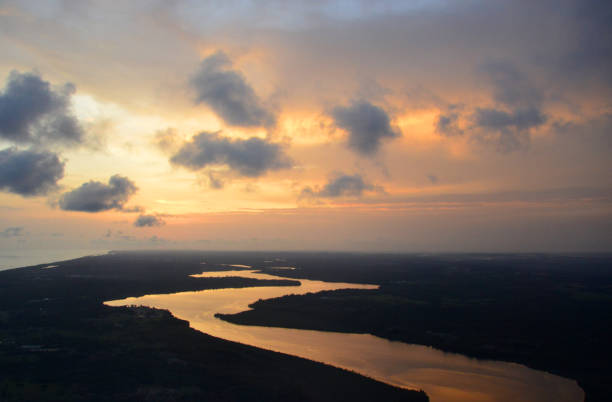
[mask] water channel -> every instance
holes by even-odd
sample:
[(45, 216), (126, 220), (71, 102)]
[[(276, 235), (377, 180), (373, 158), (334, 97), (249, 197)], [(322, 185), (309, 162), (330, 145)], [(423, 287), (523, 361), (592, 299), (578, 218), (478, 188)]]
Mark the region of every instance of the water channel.
[[(178, 318), (188, 320), (193, 328), (213, 336), (258, 347), (301, 357), (348, 369), (393, 385), (413, 389), (422, 389), (429, 395), (431, 402), (513, 402), (518, 400), (526, 402), (582, 402), (585, 394), (575, 381), (513, 363), (472, 359), (460, 354), (446, 353), (430, 347), (386, 340), (369, 334), (354, 334), (266, 327), (236, 325), (214, 318), (215, 313), (231, 314), (250, 309), (248, 305), (258, 300), (284, 296), (290, 294), (302, 294), (326, 290), (351, 289), (376, 289), (377, 285), (337, 283), (299, 279), (301, 286), (281, 286), (221, 289), (153, 295), (105, 302), (110, 306), (131, 305), (142, 305), (169, 310)], [(204, 272), (193, 277), (211, 277), (234, 276), (262, 279), (287, 279), (250, 270)]]

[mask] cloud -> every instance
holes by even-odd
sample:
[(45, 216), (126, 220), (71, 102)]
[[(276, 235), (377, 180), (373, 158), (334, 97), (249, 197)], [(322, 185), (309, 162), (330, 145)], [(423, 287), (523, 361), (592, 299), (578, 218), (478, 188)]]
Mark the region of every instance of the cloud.
[(152, 139), (152, 144), (156, 146), (159, 150), (166, 154), (171, 154), (177, 150), (180, 145), (180, 143), (175, 129), (169, 127), (164, 130), (158, 130)]
[(542, 92), (532, 84), (525, 74), (518, 70), (513, 63), (503, 60), (498, 60), (483, 64), (479, 70), (483, 72), (493, 87), (493, 95), (496, 102), (513, 107), (521, 107), (525, 105), (536, 105), (541, 104), (543, 97)]
[(337, 126), (347, 131), (349, 135), (348, 142), (349, 147), (360, 154), (370, 156), (376, 153), (380, 147), (383, 139), (397, 138), (400, 134), (399, 130), (391, 128), (390, 119), (387, 113), (381, 108), (366, 101), (355, 101), (349, 107), (337, 106), (332, 109), (331, 115), (336, 125)]
[(232, 63), (225, 53), (220, 51), (202, 60), (199, 69), (189, 82), (196, 92), (196, 102), (208, 105), (225, 123), (233, 126), (250, 127), (256, 127), (261, 126), (266, 127), (275, 125), (275, 116), (262, 102), (240, 72), (232, 69)]
[(24, 227), (7, 227), (1, 232), (0, 233), (0, 237), (9, 238), (16, 237), (20, 237), (25, 235)]
[(68, 83), (57, 89), (53, 89), (50, 84), (35, 73), (20, 73), (13, 70), (9, 75), (4, 89), (0, 95), (0, 138), (19, 144), (46, 144), (51, 143), (68, 145), (81, 143), (84, 136), (83, 129), (70, 110), (70, 98), (75, 90), (74, 85)]
[(150, 227), (161, 226), (165, 224), (165, 221), (160, 217), (156, 215), (150, 215), (140, 214), (136, 220), (135, 220), (133, 225), (136, 227)]
[(134, 206), (126, 207), (122, 207), (121, 210), (122, 212), (131, 213), (139, 212), (144, 212), (145, 210), (145, 208), (141, 206), (136, 205)]
[(437, 132), (446, 136), (452, 136), (461, 135), (465, 132), (458, 125), (459, 114), (455, 112), (447, 112), (449, 113), (439, 115), (436, 122), (436, 132)]
[(503, 110), (484, 108), (477, 108), (474, 115), (476, 125), (480, 127), (498, 130), (506, 130), (510, 129), (523, 130), (527, 130), (541, 125), (545, 123), (547, 118), (538, 108), (518, 109), (508, 112)]
[(320, 189), (314, 190), (309, 187), (305, 187), (300, 194), (300, 198), (309, 198), (316, 197), (327, 198), (350, 197), (361, 197), (365, 191), (384, 191), (381, 187), (373, 185), (365, 181), (361, 175), (357, 174), (351, 175), (339, 173), (330, 178), (328, 182)]
[(486, 144), (494, 144), (499, 152), (506, 153), (527, 147), (530, 142), (531, 130), (540, 127), (548, 121), (548, 117), (543, 111), (542, 105), (545, 98), (541, 90), (534, 86), (524, 73), (518, 70), (513, 63), (506, 61), (488, 62), (476, 69), (477, 74), (487, 83), (491, 93), (491, 101), (492, 105), (484, 107), (478, 106), (472, 107), (464, 112), (465, 105), (451, 105), (438, 115), (435, 125), (435, 132), (448, 137), (469, 134), (471, 138)]
[(109, 180), (108, 184), (92, 180), (69, 192), (64, 193), (59, 200), (60, 209), (72, 211), (97, 212), (114, 209), (119, 210), (123, 209), (124, 205), (137, 190), (137, 188), (133, 182), (126, 177), (118, 175), (113, 175)]
[(340, 175), (328, 182), (318, 194), (319, 196), (326, 197), (355, 196), (361, 196), (365, 190), (373, 189), (372, 185), (366, 183), (360, 175), (356, 174), (354, 175)]
[(253, 177), (258, 177), (269, 171), (287, 168), (291, 166), (291, 162), (280, 144), (270, 142), (266, 140), (254, 137), (247, 139), (232, 139), (220, 136), (219, 133), (202, 132), (183, 144), (176, 154), (172, 156), (170, 160), (173, 164), (185, 167), (191, 170), (199, 170), (210, 165), (225, 165), (242, 176)]
[(225, 183), (221, 179), (217, 177), (211, 172), (209, 172), (208, 177), (208, 183), (210, 188), (218, 190), (223, 188)]
[(9, 148), (0, 151), (0, 190), (27, 196), (33, 196), (46, 194), (57, 187), (57, 182), (64, 177), (64, 162), (59, 159), (58, 155), (47, 151), (19, 150), (15, 148)]
[(539, 127), (547, 121), (547, 117), (542, 111), (542, 105), (544, 97), (540, 90), (531, 83), (527, 76), (518, 70), (512, 63), (505, 61), (498, 61), (485, 64), (482, 68), (492, 86), (493, 97), (497, 104), (494, 108), (485, 108), (477, 107), (472, 116), (475, 128), (486, 131), (477, 138), (485, 142), (493, 140), (496, 144), (498, 150), (505, 153), (525, 147), (530, 141), (530, 130)]

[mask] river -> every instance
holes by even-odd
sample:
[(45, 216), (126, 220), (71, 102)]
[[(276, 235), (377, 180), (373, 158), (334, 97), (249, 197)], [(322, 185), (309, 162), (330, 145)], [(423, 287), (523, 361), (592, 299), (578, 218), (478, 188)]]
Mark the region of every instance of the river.
[[(355, 334), (266, 327), (236, 325), (214, 318), (215, 313), (236, 313), (249, 309), (248, 305), (258, 300), (295, 294), (343, 289), (376, 289), (377, 285), (337, 283), (299, 279), (301, 286), (281, 286), (207, 290), (169, 294), (149, 295), (105, 302), (110, 306), (131, 305), (141, 305), (170, 310), (176, 317), (187, 320), (193, 328), (213, 336), (258, 347), (301, 357), (348, 369), (390, 384), (411, 389), (423, 389), (433, 402), (513, 402), (518, 400), (526, 402), (582, 402), (585, 394), (575, 381), (513, 363), (472, 359), (460, 354), (446, 353), (430, 347), (386, 340), (369, 334)], [(259, 279), (287, 279), (278, 276), (265, 274), (250, 270), (204, 272), (193, 277), (238, 276)]]

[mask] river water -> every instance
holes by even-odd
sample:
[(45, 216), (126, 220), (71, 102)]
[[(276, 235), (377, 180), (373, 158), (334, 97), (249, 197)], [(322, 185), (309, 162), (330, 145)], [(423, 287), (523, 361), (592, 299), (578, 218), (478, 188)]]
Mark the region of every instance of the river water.
[[(585, 394), (575, 381), (513, 363), (472, 359), (459, 354), (447, 353), (426, 346), (390, 341), (368, 334), (354, 334), (279, 328), (235, 325), (215, 318), (214, 313), (237, 313), (249, 309), (248, 305), (258, 300), (295, 294), (343, 289), (377, 289), (376, 285), (325, 282), (300, 279), (301, 286), (281, 286), (207, 290), (172, 294), (149, 295), (106, 302), (110, 306), (131, 305), (141, 305), (170, 310), (176, 317), (187, 320), (193, 328), (213, 336), (258, 347), (301, 357), (348, 369), (390, 384), (407, 388), (422, 389), (429, 395), (431, 402), (513, 402), (517, 401), (532, 402), (582, 402)], [(244, 270), (217, 272), (205, 272), (194, 277), (238, 276), (259, 279), (287, 279), (276, 276)]]

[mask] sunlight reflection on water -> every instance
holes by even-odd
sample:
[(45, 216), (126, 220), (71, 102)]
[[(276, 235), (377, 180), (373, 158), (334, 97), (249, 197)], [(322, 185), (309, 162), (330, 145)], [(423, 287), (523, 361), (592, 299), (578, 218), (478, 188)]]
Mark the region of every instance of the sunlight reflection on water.
[[(377, 289), (377, 285), (324, 282), (300, 279), (301, 286), (282, 286), (208, 290), (173, 294), (151, 295), (106, 302), (107, 306), (143, 305), (170, 310), (175, 316), (189, 321), (192, 327), (213, 336), (262, 348), (285, 353), (348, 369), (397, 386), (425, 390), (432, 402), (513, 402), (518, 400), (528, 402), (563, 401), (572, 402), (584, 401), (584, 393), (575, 381), (513, 363), (477, 360), (458, 354), (443, 352), (430, 347), (390, 341), (368, 334), (352, 334), (306, 330), (235, 325), (215, 318), (214, 313), (232, 314), (249, 309), (248, 305), (258, 300), (288, 295), (342, 289)], [(258, 279), (287, 279), (250, 270), (206, 272), (193, 277), (210, 277), (237, 276)]]

